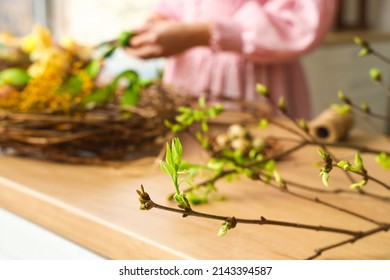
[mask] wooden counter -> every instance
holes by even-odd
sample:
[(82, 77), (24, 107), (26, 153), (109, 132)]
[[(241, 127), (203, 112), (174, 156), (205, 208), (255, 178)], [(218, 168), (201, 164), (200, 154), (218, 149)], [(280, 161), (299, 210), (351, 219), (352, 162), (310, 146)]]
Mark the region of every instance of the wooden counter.
[[(173, 190), (168, 176), (162, 173), (153, 156), (129, 162), (118, 168), (99, 166), (70, 165), (16, 157), (0, 156), (0, 206), (15, 213), (110, 259), (303, 259), (313, 254), (315, 249), (347, 238), (349, 236), (274, 226), (239, 225), (224, 237), (216, 237), (221, 222), (193, 217), (183, 218), (179, 215), (158, 210), (140, 211), (136, 191), (142, 183), (153, 200), (161, 204), (173, 206), (166, 198)], [(332, 209), (296, 198), (265, 185), (244, 178), (230, 183), (222, 182), (218, 185), (220, 193), (226, 196), (226, 201), (214, 201), (206, 205), (193, 207), (199, 211), (235, 217), (256, 219), (262, 216), (273, 219), (327, 226), (339, 226), (354, 230), (364, 230), (375, 227), (369, 223)], [(331, 259), (390, 259), (390, 232), (378, 234), (324, 253), (320, 258)], [(279, 163), (279, 171), (284, 178), (324, 189), (319, 176), (319, 168), (315, 165), (319, 158), (315, 147), (307, 147)], [(306, 192), (304, 193), (358, 212), (384, 222), (390, 222), (390, 203), (354, 194), (326, 194)], [(372, 156), (364, 154), (364, 160), (371, 173), (386, 182), (390, 182), (389, 172), (377, 166)], [(388, 146), (390, 142), (360, 134), (354, 134), (349, 141), (375, 147)], [(348, 188), (348, 182), (342, 173), (336, 170), (330, 177), (330, 188)], [(185, 142), (185, 158), (200, 153), (194, 143)], [(373, 183), (365, 187), (373, 193), (390, 196), (390, 192)], [(353, 152), (345, 149), (333, 149), (340, 157), (353, 159)], [(271, 131), (280, 135), (286, 134), (276, 129), (261, 132), (267, 134)]]

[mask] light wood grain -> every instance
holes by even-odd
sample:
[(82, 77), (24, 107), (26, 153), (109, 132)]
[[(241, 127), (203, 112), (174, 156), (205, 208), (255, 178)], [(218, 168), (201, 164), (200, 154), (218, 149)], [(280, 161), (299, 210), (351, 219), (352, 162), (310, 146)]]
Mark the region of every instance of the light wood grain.
[[(314, 249), (345, 239), (345, 235), (315, 232), (307, 230), (268, 226), (239, 225), (222, 238), (216, 236), (221, 222), (192, 217), (183, 218), (178, 215), (158, 210), (140, 211), (136, 189), (143, 185), (154, 201), (174, 207), (166, 198), (173, 190), (168, 177), (160, 171), (154, 157), (135, 160), (117, 168), (60, 164), (30, 159), (1, 156), (0, 161), (0, 206), (12, 211), (110, 259), (303, 259), (312, 254)], [(261, 217), (304, 223), (343, 227), (353, 230), (363, 230), (371, 228), (372, 224), (328, 208), (295, 198), (261, 183), (243, 178), (232, 183), (220, 182), (218, 191), (228, 199), (221, 202), (214, 201), (206, 205), (193, 207), (200, 211), (241, 218), (257, 218)], [(317, 147), (308, 147), (279, 163), (279, 170), (284, 178), (323, 188), (319, 175)], [(327, 252), (320, 258), (331, 259), (390, 259), (390, 233), (381, 233), (355, 243)], [(385, 222), (389, 222), (390, 204), (354, 194), (342, 194), (336, 195), (301, 192), (350, 209)], [(349, 141), (375, 147), (390, 146), (384, 139), (356, 133)], [(379, 169), (371, 155), (364, 155), (367, 168), (384, 181), (390, 182), (389, 172)], [(185, 141), (185, 158), (206, 159), (193, 142)], [(330, 180), (330, 189), (337, 187), (348, 188), (348, 181), (342, 173), (336, 170)], [(372, 183), (367, 186), (374, 193), (390, 196), (389, 192)], [(352, 150), (334, 149), (340, 157), (353, 158)], [(277, 129), (269, 129), (260, 133), (267, 135), (271, 133), (282, 136), (287, 134)]]

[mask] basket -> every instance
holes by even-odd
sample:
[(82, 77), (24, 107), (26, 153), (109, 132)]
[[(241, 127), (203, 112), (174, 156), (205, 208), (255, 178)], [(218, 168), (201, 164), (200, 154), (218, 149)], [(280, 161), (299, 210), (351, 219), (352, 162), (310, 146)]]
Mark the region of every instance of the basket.
[(170, 131), (164, 126), (164, 120), (172, 120), (175, 116), (177, 107), (185, 104), (185, 98), (177, 93), (170, 92), (159, 85), (154, 85), (144, 89), (136, 106), (128, 106), (124, 109), (116, 105), (109, 105), (103, 108), (95, 109), (72, 115), (67, 115), (44, 113), (40, 114), (0, 112), (0, 146), (5, 154), (33, 157), (72, 163), (78, 163), (97, 164), (112, 161), (123, 160), (162, 148)]

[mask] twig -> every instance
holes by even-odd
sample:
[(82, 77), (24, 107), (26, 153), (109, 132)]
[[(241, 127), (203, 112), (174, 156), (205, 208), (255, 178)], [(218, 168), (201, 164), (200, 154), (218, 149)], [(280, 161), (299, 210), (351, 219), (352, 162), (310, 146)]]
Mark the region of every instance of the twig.
[(388, 64), (390, 64), (390, 58), (389, 58), (385, 56), (381, 53), (377, 51), (370, 46), (369, 48), (372, 54), (378, 58), (379, 59)]
[(289, 187), (293, 187), (301, 189), (307, 191), (318, 193), (333, 194), (337, 194), (342, 193), (363, 195), (365, 196), (384, 201), (390, 201), (390, 197), (381, 196), (376, 194), (371, 193), (363, 190), (361, 192), (357, 192), (349, 189), (336, 188), (331, 190), (322, 188), (316, 188), (306, 185), (288, 180), (284, 179), (284, 181)]
[(343, 241), (324, 247), (315, 250), (315, 254), (313, 255), (308, 257), (307, 260), (311, 260), (316, 258), (320, 256), (323, 252), (336, 248), (349, 243), (353, 243), (361, 239), (383, 231), (387, 232), (390, 228), (390, 224), (384, 224), (370, 230), (362, 232), (358, 235), (347, 239)]
[[(315, 250), (316, 253), (307, 259), (314, 259), (321, 255), (325, 251), (341, 246), (348, 243), (352, 243), (369, 236), (382, 231), (388, 231), (390, 228), (390, 223), (381, 223), (348, 210), (333, 205), (316, 198), (313, 200), (304, 196), (289, 192), (292, 195), (306, 200), (310, 200), (328, 207), (330, 207), (356, 217), (378, 225), (377, 227), (367, 231), (355, 231), (342, 228), (333, 227), (318, 225), (314, 225), (268, 219), (262, 216), (258, 219), (233, 218), (236, 224), (246, 224), (265, 225), (269, 225), (302, 229), (339, 234), (351, 235), (352, 237), (340, 242)], [(232, 217), (211, 214), (197, 211), (195, 211), (191, 208), (185, 210), (161, 205), (153, 201), (141, 185), (141, 191), (137, 190), (142, 209), (149, 210), (154, 208), (179, 214), (185, 217), (191, 216), (222, 221), (226, 221)]]
[[(314, 225), (283, 221), (277, 220), (273, 220), (262, 217), (259, 219), (253, 219), (235, 218), (236, 222), (242, 224), (272, 225), (279, 226), (311, 230), (323, 232), (327, 232), (343, 234), (349, 235), (356, 236), (360, 235), (360, 231), (354, 231), (346, 229), (319, 225)], [(193, 209), (185, 210), (161, 205), (150, 200), (148, 206), (150, 209), (154, 208), (163, 210), (180, 214), (184, 217), (192, 216), (204, 218), (209, 219), (224, 221), (230, 217), (217, 215), (191, 210)]]

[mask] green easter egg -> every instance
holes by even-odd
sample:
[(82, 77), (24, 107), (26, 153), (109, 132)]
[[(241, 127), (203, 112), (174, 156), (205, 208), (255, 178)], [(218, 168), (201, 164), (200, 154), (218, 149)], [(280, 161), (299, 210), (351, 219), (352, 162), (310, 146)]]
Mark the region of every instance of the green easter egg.
[(21, 86), (25, 85), (29, 81), (30, 77), (27, 73), (27, 71), (22, 69), (16, 68), (9, 68), (0, 72), (0, 85), (4, 85)]

